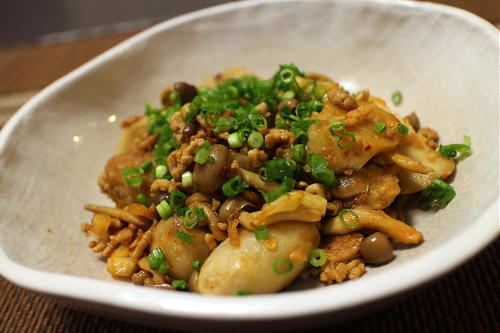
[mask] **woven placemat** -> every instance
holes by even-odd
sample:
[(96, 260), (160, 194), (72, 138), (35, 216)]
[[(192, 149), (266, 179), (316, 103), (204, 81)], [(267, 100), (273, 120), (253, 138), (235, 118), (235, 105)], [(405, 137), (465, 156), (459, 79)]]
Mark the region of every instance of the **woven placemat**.
[[(414, 294), (405, 300), (382, 310), (333, 326), (313, 330), (309, 332), (500, 332), (498, 321), (500, 307), (498, 294), (499, 280), (499, 264), (497, 256), (500, 245), (500, 239), (478, 256), (456, 271)], [(6, 50), (0, 50), (0, 120), (5, 120), (24, 102), (38, 90), (74, 68), (122, 40), (130, 35), (119, 35), (45, 47), (26, 45)], [(0, 277), (0, 332), (162, 332), (162, 331), (77, 311), (60, 304), (54, 299), (25, 290), (14, 285)]]

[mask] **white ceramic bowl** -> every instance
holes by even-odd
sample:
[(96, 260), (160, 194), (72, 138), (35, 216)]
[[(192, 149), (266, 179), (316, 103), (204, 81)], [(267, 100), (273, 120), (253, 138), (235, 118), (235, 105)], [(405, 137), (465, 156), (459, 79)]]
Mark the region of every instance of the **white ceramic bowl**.
[[(202, 322), (218, 326), (245, 321), (252, 324), (281, 319), (286, 323), (308, 316), (326, 314), (331, 321), (363, 305), (412, 289), (451, 270), (478, 252), (497, 236), (498, 228), (498, 43), (498, 32), (492, 25), (465, 11), (427, 2), (375, 1), (259, 1), (231, 3), (182, 16), (155, 26), (113, 48), (46, 88), (19, 110), (0, 133), (0, 273), (18, 285), (37, 291), (89, 303), (100, 309), (118, 309), (142, 318), (147, 314), (193, 327)], [(474, 155), (459, 164), (454, 184), (459, 196), (445, 209), (434, 213), (415, 212), (412, 216), (413, 224), (424, 233), (426, 241), (418, 247), (398, 251), (396, 260), (385, 266), (371, 270), (360, 280), (322, 288), (251, 297), (211, 297), (139, 287), (109, 278), (103, 261), (90, 251), (78, 225), (91, 217), (82, 207), (86, 203), (111, 204), (98, 190), (96, 180), (106, 161), (113, 154), (119, 133), (118, 122), (130, 115), (142, 113), (145, 101), (157, 104), (160, 91), (168, 84), (181, 80), (196, 82), (229, 66), (243, 65), (267, 77), (281, 64), (291, 62), (303, 69), (328, 74), (351, 90), (369, 88), (372, 93), (387, 99), (395, 89), (403, 91), (404, 103), (394, 111), (404, 114), (416, 111), (424, 125), (437, 129), (445, 144), (460, 142), (464, 133), (472, 137)]]

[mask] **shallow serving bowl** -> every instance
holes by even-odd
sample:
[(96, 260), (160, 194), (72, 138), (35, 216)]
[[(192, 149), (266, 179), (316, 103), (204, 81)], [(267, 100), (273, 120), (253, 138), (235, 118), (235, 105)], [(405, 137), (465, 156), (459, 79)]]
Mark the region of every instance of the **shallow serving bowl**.
[[(142, 317), (148, 315), (172, 325), (230, 325), (243, 321), (256, 324), (271, 320), (300, 320), (306, 316), (325, 316), (331, 320), (341, 320), (345, 313), (411, 289), (446, 273), (478, 252), (497, 236), (498, 224), (498, 32), (492, 25), (465, 11), (427, 3), (378, 0), (374, 1), (260, 1), (231, 3), (190, 14), (157, 25), (115, 47), (49, 86), (19, 110), (0, 133), (0, 273), (13, 282), (29, 289), (85, 303), (99, 310), (113, 309)], [(394, 90), (403, 91), (403, 104), (393, 110), (404, 115), (416, 111), (424, 125), (438, 130), (444, 144), (461, 142), (464, 134), (472, 137), (474, 155), (459, 163), (453, 184), (459, 195), (446, 209), (435, 212), (412, 212), (411, 221), (425, 236), (425, 242), (416, 248), (398, 249), (396, 259), (388, 265), (371, 269), (359, 280), (332, 286), (260, 296), (240, 297), (211, 297), (179, 292), (150, 289), (111, 279), (106, 272), (105, 263), (89, 250), (79, 224), (90, 219), (90, 214), (82, 210), (85, 203), (112, 204), (98, 189), (96, 181), (106, 161), (114, 152), (119, 136), (119, 122), (128, 116), (142, 113), (144, 102), (159, 104), (159, 92), (168, 84), (178, 81), (196, 82), (227, 67), (243, 65), (267, 78), (280, 64), (291, 62), (305, 70), (325, 73), (353, 91), (369, 88), (372, 93), (388, 100)]]

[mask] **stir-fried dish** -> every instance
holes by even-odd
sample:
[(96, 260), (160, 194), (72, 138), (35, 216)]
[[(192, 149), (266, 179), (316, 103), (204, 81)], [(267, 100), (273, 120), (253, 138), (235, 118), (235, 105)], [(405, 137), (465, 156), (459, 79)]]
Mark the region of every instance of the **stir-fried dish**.
[[(278, 292), (296, 279), (318, 279), (327, 285), (360, 278), (365, 272), (366, 266), (384, 264), (394, 259), (393, 243), (419, 245), (424, 235), (406, 222), (405, 209), (414, 203), (426, 211), (444, 208), (455, 196), (454, 188), (443, 180), (455, 171), (456, 156), (473, 153), (467, 135), (462, 144), (438, 145), (438, 134), (430, 128), (421, 128), (416, 113), (403, 118), (391, 111), (385, 102), (366, 91), (350, 93), (325, 75), (301, 72), (295, 65), (282, 65), (270, 79), (264, 80), (243, 68), (232, 68), (205, 80), (197, 87), (184, 82), (177, 82), (163, 91), (159, 109), (146, 104), (145, 114), (126, 119), (122, 124), (123, 131), (117, 154), (108, 161), (97, 184), (116, 204), (116, 208), (88, 204), (84, 208), (94, 213), (91, 222), (82, 224), (83, 232), (96, 238), (88, 246), (107, 259), (107, 270), (114, 277), (130, 279), (134, 284), (167, 289), (185, 289), (203, 294), (242, 295)], [(392, 98), (394, 105), (401, 103), (403, 95), (398, 91)]]

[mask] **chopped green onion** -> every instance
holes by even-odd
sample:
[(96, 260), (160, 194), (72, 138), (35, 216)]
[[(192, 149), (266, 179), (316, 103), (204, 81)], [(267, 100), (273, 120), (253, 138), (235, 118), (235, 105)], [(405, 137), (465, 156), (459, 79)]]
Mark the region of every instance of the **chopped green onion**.
[(319, 267), (325, 264), (327, 260), (326, 253), (324, 249), (316, 248), (309, 254), (309, 260), (310, 264), (314, 267)]
[(224, 194), (228, 197), (232, 197), (237, 195), (241, 193), (244, 190), (250, 186), (244, 182), (242, 178), (239, 175), (232, 178), (228, 181), (222, 185), (222, 190)]
[(187, 171), (183, 173), (181, 177), (182, 181), (182, 187), (184, 188), (188, 188), (192, 186), (193, 184), (193, 175), (191, 171)]
[(238, 291), (234, 294), (237, 296), (246, 296), (251, 295), (251, 293), (247, 291), (241, 290)]
[(210, 151), (211, 147), (212, 149), (212, 144), (208, 141), (204, 141), (202, 144), (195, 149), (195, 154), (199, 152), (200, 150), (205, 149)]
[(341, 132), (346, 130), (346, 126), (345, 125), (342, 121), (338, 120), (334, 121), (332, 121), (327, 127), (329, 130), (332, 136), (336, 137), (341, 135), (343, 133), (338, 133), (336, 132)]
[(191, 235), (180, 230), (176, 230), (175, 232), (175, 236), (179, 239), (189, 244), (191, 244), (193, 239)]
[(141, 168), (131, 167), (127, 167), (122, 170), (122, 173), (124, 177), (125, 182), (130, 186), (136, 187), (141, 185), (143, 180), (142, 176), (140, 175), (144, 174), (144, 170)]
[(251, 122), (254, 127), (254, 128), (258, 130), (267, 128), (267, 123), (266, 119), (263, 115), (259, 114), (250, 114), (249, 117), (250, 122)]
[(145, 206), (149, 206), (149, 202), (147, 198), (144, 194), (140, 193), (135, 197), (137, 201), (141, 204)]
[(296, 162), (300, 163), (304, 163), (306, 159), (306, 149), (304, 145), (302, 144), (297, 144), (293, 146), (292, 153), (292, 157)]
[(428, 210), (431, 208), (444, 208), (453, 200), (456, 195), (454, 188), (439, 178), (434, 178), (426, 189), (421, 192), (426, 198), (420, 202), (420, 207), (424, 210)]
[(156, 248), (148, 255), (147, 260), (148, 264), (150, 268), (158, 271), (163, 274), (166, 274), (169, 268), (169, 264), (165, 261), (165, 257), (163, 252), (161, 248)]
[(149, 170), (153, 164), (153, 162), (151, 161), (146, 161), (146, 163), (145, 161), (141, 167), (142, 170), (143, 168), (144, 172), (145, 172)]
[(276, 118), (275, 122), (275, 126), (276, 128), (280, 128), (280, 129), (284, 128), (286, 124), (284, 119), (282, 118)]
[(206, 218), (204, 211), (202, 208), (195, 207), (191, 207), (185, 212), (183, 220), (183, 225), (188, 229), (192, 229), (197, 226), (197, 224)]
[(334, 172), (330, 169), (326, 167), (322, 168), (312, 170), (312, 176), (317, 179), (323, 184), (329, 187), (332, 187), (336, 185), (336, 178)]
[(398, 131), (402, 134), (406, 136), (409, 132), (409, 128), (403, 124), (402, 123), (398, 123), (397, 128)]
[(256, 132), (254, 131), (249, 135), (248, 140), (247, 140), (250, 147), (255, 148), (259, 148), (263, 145), (264, 141), (264, 137), (263, 136), (260, 132)]
[(162, 200), (156, 207), (158, 213), (162, 219), (169, 217), (173, 214), (173, 210), (166, 200)]
[(209, 159), (210, 155), (209, 149), (203, 148), (197, 152), (195, 156), (194, 161), (199, 164), (204, 164)]
[[(350, 209), (342, 209), (339, 214), (339, 217), (341, 221), (346, 228), (352, 228), (356, 226), (360, 223), (359, 215), (352, 210)], [(354, 222), (349, 223), (349, 220), (354, 220)]]
[(179, 190), (174, 190), (169, 196), (169, 203), (172, 208), (175, 209), (179, 208), (183, 206), (186, 199), (187, 199), (187, 195), (183, 192)]
[[(338, 136), (338, 139), (337, 146), (342, 149), (348, 148), (350, 146), (356, 141), (356, 138), (354, 134), (350, 133), (346, 133)], [(346, 137), (350, 138), (348, 142), (346, 143), (342, 143), (344, 138), (348, 138)]]
[(452, 144), (443, 146), (441, 145), (438, 150), (442, 155), (449, 158), (453, 158), (456, 157), (459, 152), (462, 153), (469, 154), (473, 153), (473, 151), (471, 147), (471, 140), (469, 136), (464, 136), (463, 144)]
[(276, 181), (282, 181), (286, 178), (294, 178), (295, 174), (296, 174), (297, 166), (295, 162), (291, 160), (281, 159), (275, 159), (266, 161), (265, 162), (265, 166), (259, 170), (260, 175), (263, 181), (267, 182)]
[(403, 98), (402, 93), (400, 91), (396, 91), (392, 94), (391, 98), (395, 106), (399, 106), (402, 102)]
[(290, 90), (283, 93), (282, 98), (283, 99), (290, 99), (295, 97), (295, 92), (291, 90)]
[(231, 133), (228, 138), (228, 143), (230, 147), (234, 149), (239, 148), (241, 148), (243, 145), (244, 140), (243, 135), (238, 132), (233, 132), (235, 133)]
[(194, 260), (193, 262), (192, 260), (191, 267), (194, 269), (199, 271), (201, 267), (201, 261), (199, 260)]
[(269, 232), (266, 226), (262, 225), (258, 225), (254, 230), (255, 238), (258, 240), (265, 240), (269, 238)]
[(164, 178), (167, 174), (168, 169), (167, 168), (165, 165), (157, 165), (154, 171), (153, 176), (154, 174), (155, 179), (160, 179)]
[(220, 117), (217, 122), (217, 124), (214, 130), (215, 133), (225, 132), (230, 130), (233, 126), (231, 119), (224, 117)]
[[(275, 260), (273, 265), (273, 269), (276, 274), (281, 275), (288, 273), (292, 271), (294, 266), (292, 262), (285, 258), (279, 258)], [(285, 265), (284, 267), (282, 266)]]
[(186, 212), (187, 212), (188, 208), (189, 207), (179, 207), (181, 208), (177, 208), (176, 212), (176, 216), (180, 217), (184, 217)]
[(308, 164), (313, 171), (317, 169), (322, 169), (327, 167), (328, 165), (328, 161), (322, 155), (318, 154), (309, 154), (308, 157)]
[(379, 133), (383, 132), (385, 130), (386, 126), (387, 125), (383, 122), (377, 122), (374, 127), (374, 132)]
[(292, 132), (295, 136), (295, 142), (299, 144), (303, 144), (307, 143), (308, 139), (308, 135), (307, 134), (304, 130), (300, 129), (293, 129)]
[(259, 191), (262, 195), (265, 201), (268, 203), (272, 202), (281, 196), (291, 191), (295, 185), (295, 180), (292, 178), (285, 178), (280, 186), (276, 188), (270, 192), (266, 192), (259, 190)]
[(172, 287), (176, 288), (177, 289), (181, 289), (183, 290), (187, 288), (187, 282), (184, 280), (174, 280), (172, 283)]
[(282, 69), (279, 73), (279, 77), (281, 80), (283, 82), (287, 84), (292, 82), (293, 78), (294, 80), (295, 72), (290, 69), (284, 68), (286, 69)]

